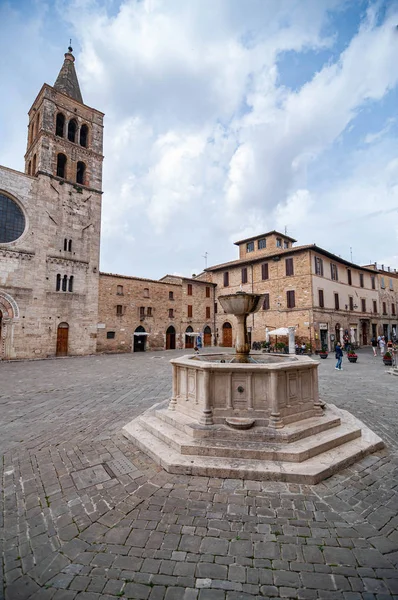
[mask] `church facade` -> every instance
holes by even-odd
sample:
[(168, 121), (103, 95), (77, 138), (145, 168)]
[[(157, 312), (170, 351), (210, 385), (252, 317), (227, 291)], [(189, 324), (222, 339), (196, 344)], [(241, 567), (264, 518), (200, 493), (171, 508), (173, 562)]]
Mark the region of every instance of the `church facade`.
[(99, 258), (102, 187), (102, 169), (103, 113), (84, 104), (75, 71), (72, 49), (68, 48), (62, 68), (54, 86), (43, 85), (29, 112), (28, 138), (24, 173), (0, 166), (0, 359), (43, 357), (68, 354), (81, 355), (95, 352), (98, 314)]

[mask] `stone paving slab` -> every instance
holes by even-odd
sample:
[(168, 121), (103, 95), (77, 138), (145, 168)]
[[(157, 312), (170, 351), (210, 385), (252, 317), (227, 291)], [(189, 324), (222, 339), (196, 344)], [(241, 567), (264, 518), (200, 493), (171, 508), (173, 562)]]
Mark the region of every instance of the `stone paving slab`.
[(0, 500), (1, 600), (108, 600), (122, 597), (155, 600), (242, 600), (250, 598), (364, 599), (371, 600), (398, 599), (398, 379), (387, 376), (385, 366), (368, 351), (360, 351), (357, 364), (345, 363), (343, 372), (335, 372), (332, 358), (320, 363), (321, 398), (353, 413), (386, 441), (386, 448), (316, 486), (168, 474), (121, 435), (121, 428), (130, 420), (171, 394), (169, 359), (184, 353), (177, 351), (120, 356), (116, 355), (14, 363), (0, 363), (0, 448), (3, 457)]

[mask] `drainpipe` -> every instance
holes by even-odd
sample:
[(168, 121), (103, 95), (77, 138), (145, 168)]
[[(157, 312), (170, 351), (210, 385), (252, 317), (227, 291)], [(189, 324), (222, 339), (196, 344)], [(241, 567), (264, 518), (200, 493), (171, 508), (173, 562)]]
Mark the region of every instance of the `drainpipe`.
[(215, 311), (216, 295), (216, 285), (213, 285), (213, 333), (214, 345), (217, 346), (218, 346), (218, 341), (216, 336), (217, 332), (216, 327), (216, 315)]

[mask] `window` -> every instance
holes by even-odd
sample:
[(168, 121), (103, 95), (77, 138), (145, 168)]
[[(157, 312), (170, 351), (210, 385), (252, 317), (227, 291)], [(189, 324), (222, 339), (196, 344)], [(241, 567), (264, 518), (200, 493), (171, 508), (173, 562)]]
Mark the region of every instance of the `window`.
[(60, 291), (61, 287), (61, 274), (57, 274), (56, 279), (56, 291)]
[(391, 277), (389, 280), (389, 289), (392, 290), (393, 290), (393, 281)]
[(362, 287), (363, 289), (364, 285), (364, 276), (361, 272), (359, 275), (360, 281), (360, 287)]
[(147, 307), (147, 317), (152, 317), (152, 307)]
[(15, 241), (21, 236), (25, 229), (25, 217), (21, 209), (15, 201), (4, 194), (0, 193), (0, 243), (6, 243)]
[(354, 300), (352, 296), (350, 296), (349, 299), (349, 310), (352, 311), (354, 310)]
[(36, 136), (39, 132), (40, 124), (40, 113), (38, 113), (36, 119)]
[(168, 312), (169, 314), (169, 318), (173, 318), (174, 316), (174, 309), (170, 308)]
[(351, 269), (347, 269), (347, 276), (348, 284), (351, 285), (352, 285), (352, 274)]
[(330, 266), (331, 270), (331, 279), (334, 281), (338, 281), (338, 272), (337, 265), (333, 263), (332, 262)]
[(121, 305), (117, 305), (116, 308), (116, 315), (118, 316), (122, 316), (123, 314), (123, 306)]
[(315, 274), (321, 276), (323, 276), (323, 261), (321, 258), (317, 257), (315, 257)]
[(28, 175), (31, 175), (31, 161), (29, 161), (28, 166)]
[(61, 153), (57, 155), (57, 168), (56, 173), (58, 177), (65, 178), (66, 174), (66, 169), (67, 159), (65, 155)]
[(261, 270), (262, 280), (268, 280), (269, 276), (269, 267), (268, 263), (263, 263), (261, 266)]
[(321, 290), (318, 290), (319, 303), (319, 307), (324, 308), (324, 291), (320, 289)]
[(68, 242), (68, 252), (72, 252), (72, 241), (71, 238)]
[(74, 143), (75, 143), (76, 139), (77, 123), (75, 119), (71, 119), (73, 120), (69, 121), (68, 128), (68, 140)]
[(210, 298), (210, 287), (206, 286), (206, 294), (205, 292), (206, 298)]
[(214, 303), (214, 311), (216, 315), (218, 311), (218, 307), (217, 303)]
[(242, 284), (243, 284), (247, 283), (248, 279), (247, 269), (246, 267), (241, 269), (241, 280)]
[(145, 317), (145, 307), (141, 306), (140, 309), (140, 318)]
[(396, 313), (395, 308), (395, 303), (392, 303), (391, 306), (391, 312), (393, 316), (394, 314), (394, 317)]
[(265, 294), (263, 302), (263, 307), (262, 305), (263, 310), (269, 310), (270, 306), (270, 296), (268, 292), (267, 294)]
[(74, 280), (74, 276), (72, 276), (74, 275), (70, 276), (68, 286), (68, 290), (69, 292), (73, 292), (73, 286)]
[(76, 179), (76, 183), (83, 185), (85, 185), (85, 180), (86, 166), (84, 162), (79, 161), (77, 162)]
[(174, 293), (173, 291), (169, 291), (169, 300), (174, 300)]
[(288, 291), (287, 294), (287, 308), (294, 308), (295, 306), (295, 292), (293, 291)]
[(223, 283), (224, 287), (228, 287), (229, 285), (229, 272), (224, 272), (223, 277)]
[(115, 332), (113, 331), (108, 331), (107, 334), (107, 339), (115, 339)]
[(335, 309), (335, 310), (339, 310), (339, 295), (338, 293), (334, 293)]
[(373, 300), (373, 313), (377, 313), (377, 301), (375, 300)]
[(88, 137), (88, 126), (84, 124), (81, 126), (80, 133), (80, 145), (84, 147), (87, 147)]
[(143, 296), (146, 298), (149, 298), (149, 288), (144, 288), (143, 292)]
[(188, 305), (187, 308), (187, 314), (188, 318), (192, 318), (193, 314), (193, 307), (192, 305)]
[(276, 241), (276, 245), (278, 248), (282, 248), (282, 240), (281, 238), (277, 238)]
[(117, 295), (118, 295), (122, 296), (123, 294), (123, 286), (121, 285), (117, 285), (117, 293), (116, 291)]
[(376, 289), (376, 287), (375, 276), (373, 275), (371, 275), (371, 285), (372, 289)]
[(65, 292), (67, 291), (67, 275), (64, 275), (64, 276), (62, 280), (62, 291)]
[(68, 241), (65, 237), (64, 242), (64, 251), (67, 251), (68, 243)]
[(380, 284), (382, 289), (385, 289), (385, 280), (383, 275), (381, 278), (381, 284)]
[(387, 313), (387, 309), (386, 302), (383, 302), (382, 305), (383, 311), (383, 315), (386, 315)]
[(192, 295), (193, 293), (192, 284), (188, 284), (187, 287), (187, 295), (193, 296)]
[(63, 137), (64, 137), (64, 133), (65, 117), (62, 113), (58, 113), (56, 117), (56, 136)]
[(366, 312), (366, 299), (361, 299), (361, 308), (362, 312)]
[(258, 248), (259, 250), (267, 248), (266, 247), (266, 238), (261, 238), (263, 239), (258, 240)]
[(246, 243), (246, 249), (247, 253), (253, 252), (254, 250), (254, 243), (253, 241)]
[(36, 154), (34, 154), (33, 158), (33, 162), (32, 175), (35, 176), (36, 174)]
[(284, 249), (288, 249), (289, 247), (289, 242), (285, 240), (284, 243)]
[(293, 258), (288, 258), (285, 260), (286, 276), (290, 276), (294, 275)]
[(206, 319), (210, 319), (211, 315), (211, 311), (210, 307), (206, 307)]

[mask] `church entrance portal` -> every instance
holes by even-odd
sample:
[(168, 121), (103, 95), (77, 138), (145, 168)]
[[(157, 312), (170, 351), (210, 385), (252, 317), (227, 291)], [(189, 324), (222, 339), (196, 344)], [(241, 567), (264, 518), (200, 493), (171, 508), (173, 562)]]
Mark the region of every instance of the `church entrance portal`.
[(68, 323), (63, 322), (59, 324), (57, 331), (57, 339), (56, 352), (56, 356), (68, 356), (68, 339), (69, 327)]
[(140, 326), (138, 327), (137, 327), (134, 333), (134, 346), (133, 348), (134, 352), (143, 352), (145, 351), (146, 341), (146, 335), (140, 335), (140, 333), (145, 333), (145, 331), (144, 327)]
[(175, 333), (175, 329), (173, 326), (169, 326), (166, 332), (166, 350), (173, 349), (177, 348), (176, 347)]

